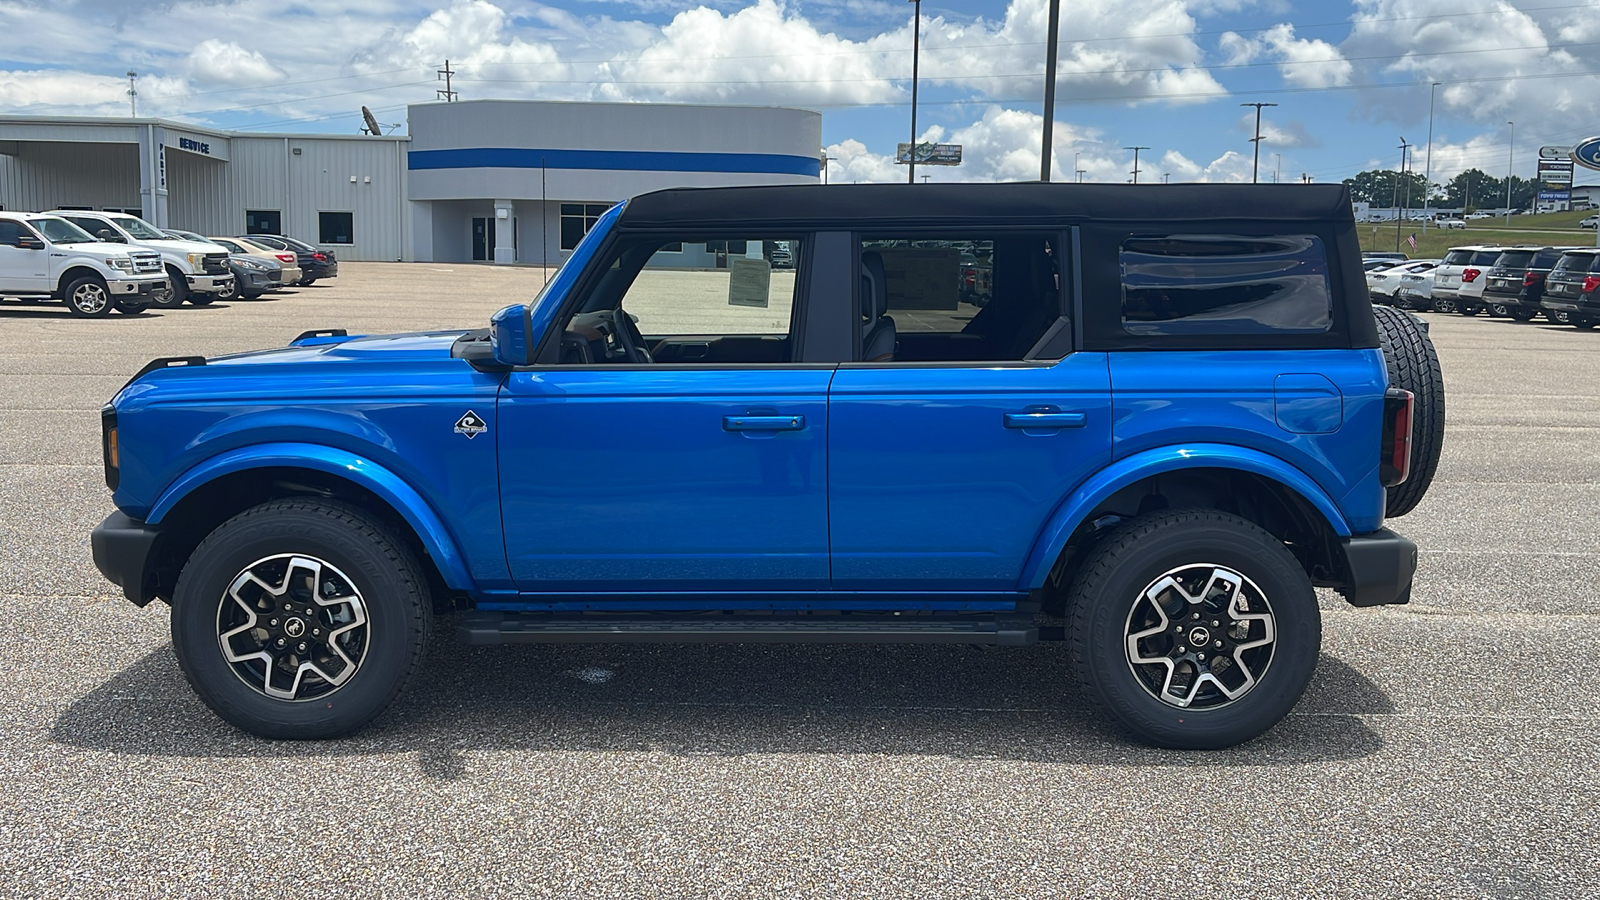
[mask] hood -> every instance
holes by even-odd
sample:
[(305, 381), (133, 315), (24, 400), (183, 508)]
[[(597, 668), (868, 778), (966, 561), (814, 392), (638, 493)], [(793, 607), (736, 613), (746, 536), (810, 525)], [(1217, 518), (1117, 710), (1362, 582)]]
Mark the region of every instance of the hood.
[(176, 239), (159, 240), (137, 241), (138, 246), (150, 249), (159, 248), (181, 254), (199, 253), (204, 254), (219, 253), (228, 254), (228, 250), (220, 245), (208, 242), (200, 242)]
[(442, 331), (348, 337), (318, 336), (303, 336), (283, 348), (247, 352), (207, 359), (207, 366), (251, 365), (372, 360), (398, 361), (448, 358), (453, 344), (465, 330)]

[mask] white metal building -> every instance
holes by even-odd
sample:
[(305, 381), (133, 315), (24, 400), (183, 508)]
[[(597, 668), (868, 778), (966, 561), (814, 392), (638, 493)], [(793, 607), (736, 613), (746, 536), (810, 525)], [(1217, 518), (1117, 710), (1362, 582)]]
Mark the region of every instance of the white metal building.
[(631, 195), (668, 187), (814, 183), (820, 172), (820, 113), (786, 108), (498, 101), (412, 105), (407, 136), (264, 134), (217, 131), (159, 119), (0, 116), (0, 208), (15, 210), (70, 208), (125, 210), (158, 225), (210, 234), (282, 233), (333, 248), (341, 259), (558, 263), (605, 208)]

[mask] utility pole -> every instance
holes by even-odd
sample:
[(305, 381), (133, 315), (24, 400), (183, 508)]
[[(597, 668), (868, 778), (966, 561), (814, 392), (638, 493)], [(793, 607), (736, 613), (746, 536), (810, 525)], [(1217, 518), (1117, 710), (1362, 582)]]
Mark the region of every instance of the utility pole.
[(444, 68), (436, 71), (437, 76), (436, 80), (443, 80), (447, 86), (442, 90), (436, 90), (436, 99), (441, 99), (447, 102), (454, 102), (458, 95), (452, 88), (452, 77), (455, 72), (450, 69), (450, 60), (446, 59)]
[(1075, 174), (1077, 183), (1083, 183), (1084, 177), (1086, 174), (1086, 170), (1080, 169), (1075, 169)]
[(1138, 185), (1138, 178), (1140, 170), (1139, 163), (1139, 151), (1151, 149), (1149, 147), (1141, 146), (1135, 146), (1133, 147), (1125, 147), (1124, 150), (1132, 150), (1134, 154), (1134, 163), (1132, 173), (1133, 178), (1132, 183)]
[(1275, 167), (1273, 183), (1276, 184), (1280, 183), (1281, 179), (1281, 153), (1275, 153)]
[(920, 0), (911, 0), (914, 6), (913, 33), (913, 65), (910, 150), (908, 161), (908, 184), (915, 184), (915, 178), (917, 131), (916, 123), (917, 117), (920, 25)]
[(1307, 184), (1311, 184), (1312, 180), (1311, 176), (1307, 173), (1302, 173), (1302, 183)]
[(1170, 177), (1171, 173), (1162, 173), (1162, 184), (1170, 184)]
[(131, 69), (126, 72), (129, 83), (127, 94), (130, 104), (130, 117), (137, 118), (137, 99), (138, 95), (135, 84), (137, 76), (137, 72)]
[[(1402, 164), (1394, 186), (1394, 200), (1396, 212), (1396, 227), (1395, 250), (1399, 252), (1401, 237), (1401, 230), (1404, 219), (1399, 203), (1400, 182), (1405, 179), (1407, 154), (1410, 145), (1402, 135), (1400, 147), (1402, 151)], [(1409, 187), (1407, 193), (1407, 206), (1409, 203)]]
[(1430, 107), (1427, 156), (1425, 166), (1425, 200), (1423, 226), (1423, 234), (1427, 233), (1429, 218), (1428, 212), (1431, 208), (1431, 158), (1433, 135), (1434, 113), (1434, 101), (1436, 90), (1442, 83), (1434, 82), (1430, 89)]
[(1257, 103), (1241, 103), (1241, 107), (1254, 107), (1256, 111), (1255, 135), (1252, 140), (1254, 147), (1254, 154), (1252, 176), (1252, 183), (1258, 183), (1259, 154), (1262, 107), (1275, 107), (1279, 104), (1255, 102)]
[(1510, 222), (1512, 189), (1514, 165), (1514, 122), (1507, 122), (1511, 128), (1508, 149), (1508, 167), (1505, 222), (1509, 226)]
[(1060, 7), (1060, 0), (1049, 0), (1046, 75), (1043, 117), (1043, 128), (1040, 181), (1047, 182), (1051, 181), (1051, 167), (1057, 62), (1058, 58), (1058, 38)]

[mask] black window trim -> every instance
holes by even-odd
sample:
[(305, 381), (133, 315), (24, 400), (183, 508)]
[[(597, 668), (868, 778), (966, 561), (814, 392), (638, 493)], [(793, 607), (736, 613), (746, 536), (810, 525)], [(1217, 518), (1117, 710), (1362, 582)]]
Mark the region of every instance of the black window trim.
[[(816, 251), (813, 230), (797, 229), (785, 239), (801, 241), (803, 261), (796, 266), (797, 276), (788, 337), (794, 359), (784, 362), (731, 363), (676, 363), (628, 364), (606, 363), (577, 364), (560, 362), (561, 335), (567, 323), (615, 258), (619, 244), (655, 240), (667, 242), (682, 241), (684, 232), (678, 229), (618, 230), (613, 229), (600, 246), (582, 276), (563, 300), (549, 332), (541, 337), (528, 365), (514, 367), (512, 371), (539, 371), (580, 369), (586, 371), (611, 370), (642, 371), (772, 369), (832, 367), (839, 365), (838, 361), (806, 360), (805, 334), (812, 267), (811, 262)], [(737, 227), (692, 228), (693, 237), (712, 240), (738, 234)]]

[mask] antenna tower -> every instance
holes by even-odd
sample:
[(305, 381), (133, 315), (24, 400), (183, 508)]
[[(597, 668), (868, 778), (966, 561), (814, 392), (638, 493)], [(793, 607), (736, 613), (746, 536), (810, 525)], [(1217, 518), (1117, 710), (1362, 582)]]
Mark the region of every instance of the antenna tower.
[(137, 99), (138, 95), (135, 84), (137, 76), (137, 72), (130, 69), (126, 74), (129, 82), (129, 86), (126, 92), (130, 103), (130, 117), (137, 118)]
[(443, 69), (436, 70), (437, 80), (444, 80), (446, 87), (441, 90), (436, 90), (437, 99), (441, 99), (447, 102), (455, 102), (458, 98), (458, 93), (452, 90), (451, 79), (455, 73), (450, 67), (450, 62), (447, 58)]

